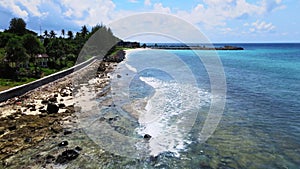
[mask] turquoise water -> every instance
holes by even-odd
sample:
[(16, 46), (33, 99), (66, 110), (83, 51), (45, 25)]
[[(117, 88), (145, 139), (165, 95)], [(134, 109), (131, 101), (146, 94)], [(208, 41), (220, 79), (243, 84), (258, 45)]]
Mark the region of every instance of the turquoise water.
[[(246, 49), (242, 51), (216, 51), (166, 50), (136, 50), (128, 53), (125, 61), (119, 64), (112, 76), (111, 88), (114, 105), (108, 107), (104, 106), (99, 115), (112, 116), (111, 124), (116, 130), (108, 130), (109, 126), (95, 124), (89, 136), (94, 137), (99, 136), (93, 140), (105, 151), (115, 155), (107, 165), (100, 164), (105, 168), (265, 168), (299, 168), (300, 164), (300, 64), (300, 44), (233, 44)], [(207, 140), (203, 131), (208, 128), (213, 130)], [(222, 96), (222, 80), (225, 84), (226, 97)], [(214, 104), (219, 112), (211, 113)], [(145, 134), (151, 135), (151, 139), (142, 139)], [(222, 99), (225, 99), (224, 109), (217, 108), (222, 107)], [(219, 56), (220, 65), (214, 57)], [(221, 86), (216, 85), (216, 90), (211, 87), (215, 83)], [(204, 64), (207, 60), (213, 60), (208, 64)], [(226, 76), (223, 80), (221, 75)]]
[[(132, 52), (127, 57), (126, 61), (120, 64), (116, 73), (123, 76), (115, 82), (123, 85), (112, 90), (120, 94), (116, 96), (120, 101), (115, 104), (121, 107), (128, 104), (140, 114), (134, 129), (136, 137), (146, 134), (153, 136), (146, 145), (138, 146), (138, 151), (147, 152), (150, 158), (144, 156), (132, 165), (128, 164), (128, 168), (135, 166), (147, 168), (286, 168), (299, 168), (300, 162), (300, 44), (233, 44), (243, 47), (244, 51), (216, 51), (225, 72), (214, 72), (220, 74), (224, 73), (226, 78), (226, 102), (222, 116), (215, 131), (206, 141), (200, 137), (201, 130), (205, 123), (213, 97), (218, 97), (219, 93), (213, 94), (211, 87), (212, 81), (205, 66), (199, 58), (210, 57), (216, 54), (212, 51), (170, 50), (145, 50)], [(212, 62), (212, 69), (217, 70), (215, 66)], [(125, 110), (128, 114), (133, 113), (129, 110)]]

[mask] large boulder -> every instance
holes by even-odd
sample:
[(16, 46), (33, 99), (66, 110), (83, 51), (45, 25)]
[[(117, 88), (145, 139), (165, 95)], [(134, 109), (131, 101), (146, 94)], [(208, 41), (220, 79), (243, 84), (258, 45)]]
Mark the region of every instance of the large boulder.
[(56, 104), (52, 103), (49, 103), (47, 106), (47, 110), (48, 114), (51, 114), (58, 113), (59, 108)]

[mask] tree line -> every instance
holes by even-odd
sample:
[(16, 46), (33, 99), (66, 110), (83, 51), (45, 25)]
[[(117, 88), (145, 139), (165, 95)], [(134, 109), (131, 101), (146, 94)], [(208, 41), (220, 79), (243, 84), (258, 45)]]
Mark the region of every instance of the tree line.
[[(96, 25), (89, 31), (86, 25), (82, 26), (80, 31), (75, 33), (69, 30), (62, 29), (59, 36), (57, 34), (54, 30), (44, 30), (42, 35), (38, 35), (37, 33), (26, 28), (26, 22), (21, 18), (14, 18), (10, 20), (9, 28), (0, 33), (0, 78), (7, 78), (17, 80), (23, 77), (29, 77), (38, 78), (50, 72), (55, 72), (70, 67), (74, 65), (81, 50), (86, 42), (93, 34), (99, 30), (104, 33), (105, 37), (108, 37), (117, 41), (118, 38), (115, 37), (110, 29), (103, 25)], [(41, 65), (41, 61), (46, 61), (47, 65)]]

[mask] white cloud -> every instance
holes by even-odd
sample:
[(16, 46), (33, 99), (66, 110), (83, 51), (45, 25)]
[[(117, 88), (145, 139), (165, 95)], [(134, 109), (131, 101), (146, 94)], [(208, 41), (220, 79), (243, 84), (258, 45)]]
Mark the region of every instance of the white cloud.
[(144, 5), (149, 6), (151, 6), (152, 2), (151, 4), (151, 0), (145, 0), (144, 3)]
[(187, 11), (178, 11), (177, 15), (195, 24), (200, 23), (204, 23), (207, 27), (222, 26), (226, 26), (226, 21), (234, 19), (241, 19), (253, 16), (259, 16), (264, 14), (268, 12), (274, 11), (276, 9), (282, 9), (281, 0), (263, 0), (258, 3), (250, 3), (245, 0), (203, 0), (203, 4), (200, 3), (189, 12)]
[(260, 21), (258, 20), (254, 22), (250, 25), (253, 27), (249, 28), (250, 32), (269, 32), (275, 29), (275, 26), (271, 23), (267, 23), (264, 21)]
[(68, 10), (63, 13), (66, 17), (72, 17), (72, 18), (77, 24), (82, 25), (94, 25), (99, 23), (102, 22), (106, 23), (112, 20), (112, 16), (114, 15), (115, 4), (112, 1), (108, 0), (92, 0), (87, 3), (86, 1), (78, 0), (62, 0), (62, 2), (63, 6)]
[(171, 13), (171, 9), (168, 7), (164, 7), (162, 3), (155, 3), (153, 6), (153, 12), (164, 13)]
[(0, 1), (0, 6), (1, 6), (8, 9), (9, 10), (15, 15), (18, 17), (20, 17), (26, 20), (29, 16), (30, 13), (32, 16), (36, 16), (39, 17), (47, 15), (47, 13), (42, 13), (39, 9), (40, 4), (41, 6), (42, 1), (40, 0), (12, 0), (8, 1)]
[(27, 11), (26, 10), (22, 10), (18, 5), (16, 5), (14, 1), (0, 1), (0, 5), (5, 8), (6, 8), (12, 12), (12, 13), (18, 17), (20, 17), (24, 19), (27, 19), (28, 15), (29, 15)]

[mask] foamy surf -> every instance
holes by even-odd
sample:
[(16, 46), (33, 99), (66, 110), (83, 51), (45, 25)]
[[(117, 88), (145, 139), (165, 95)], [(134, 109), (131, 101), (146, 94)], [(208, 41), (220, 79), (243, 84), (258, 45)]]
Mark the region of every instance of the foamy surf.
[(150, 155), (156, 156), (161, 153), (168, 152), (173, 153), (175, 157), (180, 157), (180, 151), (184, 151), (187, 145), (191, 143), (188, 134), (194, 123), (199, 109), (204, 105), (208, 104), (210, 100), (210, 96), (208, 92), (203, 91), (196, 87), (191, 86), (187, 84), (181, 84), (174, 81), (164, 81), (151, 77), (140, 77), (140, 80), (151, 86), (155, 89), (154, 95), (150, 97), (144, 109), (136, 110), (141, 112), (138, 120), (140, 125), (136, 130), (138, 134), (143, 135), (148, 134), (152, 136), (149, 142)]

